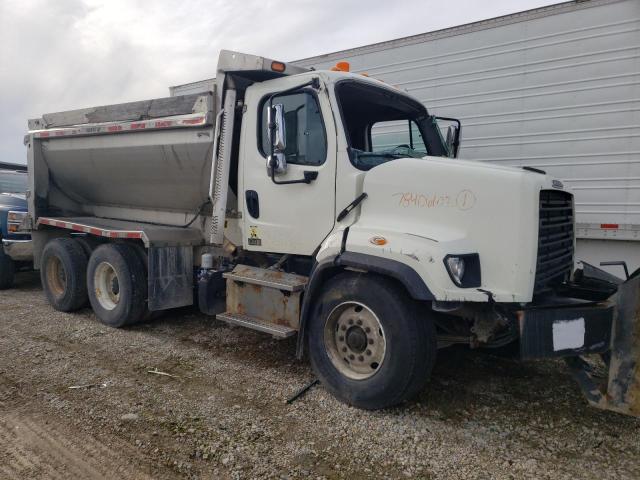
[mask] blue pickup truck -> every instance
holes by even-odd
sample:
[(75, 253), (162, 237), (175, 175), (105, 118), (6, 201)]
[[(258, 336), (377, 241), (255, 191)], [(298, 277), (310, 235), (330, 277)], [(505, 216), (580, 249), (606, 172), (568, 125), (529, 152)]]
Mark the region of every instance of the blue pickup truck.
[(27, 206), (26, 195), (28, 178), (26, 166), (9, 164), (0, 162), (0, 232), (2, 240), (2, 249), (0, 253), (0, 289), (7, 289), (13, 287), (15, 272), (31, 270), (33, 266), (33, 253), (30, 235), (19, 231), (20, 225), (27, 214)]

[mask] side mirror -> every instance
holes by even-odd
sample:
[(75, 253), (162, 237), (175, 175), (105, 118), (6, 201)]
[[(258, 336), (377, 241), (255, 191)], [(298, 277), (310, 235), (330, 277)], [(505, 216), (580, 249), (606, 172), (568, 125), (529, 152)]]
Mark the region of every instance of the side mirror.
[(457, 158), (460, 143), (460, 139), (462, 127), (460, 120), (454, 118), (442, 117), (432, 117), (434, 121), (435, 121), (441, 136), (445, 126), (447, 126), (446, 135), (444, 142), (447, 149), (448, 155), (451, 158)]
[(284, 107), (283, 104), (277, 104), (269, 107), (267, 116), (268, 128), (268, 132), (272, 153), (268, 156), (267, 163), (268, 174), (270, 175), (273, 168), (275, 174), (282, 174), (286, 172), (287, 168), (285, 153), (286, 145), (286, 137)]
[(269, 138), (273, 147), (274, 152), (278, 153), (282, 153), (286, 148), (285, 121), (283, 104), (278, 104), (271, 106), (268, 111), (268, 126)]
[(450, 157), (454, 158), (457, 156), (459, 131), (457, 126), (451, 124), (447, 129), (446, 138), (445, 142), (448, 150), (450, 153)]

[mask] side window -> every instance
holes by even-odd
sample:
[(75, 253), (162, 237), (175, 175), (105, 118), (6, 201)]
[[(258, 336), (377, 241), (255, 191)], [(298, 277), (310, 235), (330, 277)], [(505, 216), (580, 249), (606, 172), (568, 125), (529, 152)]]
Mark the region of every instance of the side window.
[[(324, 163), (327, 153), (326, 134), (319, 105), (315, 97), (309, 93), (304, 92), (281, 96), (273, 98), (273, 104), (283, 104), (285, 115), (285, 131), (286, 145), (285, 154), (287, 163), (305, 165), (320, 165)], [(265, 156), (269, 155), (270, 149), (267, 127), (267, 112), (269, 104), (268, 99), (262, 106), (260, 136), (259, 143), (261, 147), (261, 153)]]
[(397, 121), (388, 121), (378, 122), (372, 125), (371, 130), (371, 152), (378, 152), (392, 149), (401, 145), (405, 145), (416, 151), (428, 153), (426, 147), (419, 129), (414, 121), (399, 120)]

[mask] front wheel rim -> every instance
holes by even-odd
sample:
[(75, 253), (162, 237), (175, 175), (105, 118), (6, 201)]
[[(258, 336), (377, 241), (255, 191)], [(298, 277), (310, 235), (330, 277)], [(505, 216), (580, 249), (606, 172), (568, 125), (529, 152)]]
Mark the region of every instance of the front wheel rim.
[(120, 293), (118, 276), (113, 266), (107, 262), (101, 262), (96, 268), (94, 274), (94, 286), (96, 299), (102, 308), (106, 310), (111, 310), (115, 309), (119, 302), (120, 298)]
[(384, 361), (386, 352), (386, 339), (382, 325), (375, 313), (365, 305), (357, 302), (345, 302), (335, 307), (327, 317), (324, 330), (324, 345), (330, 359), (335, 368), (344, 376), (356, 380), (362, 380), (370, 378), (379, 371)]

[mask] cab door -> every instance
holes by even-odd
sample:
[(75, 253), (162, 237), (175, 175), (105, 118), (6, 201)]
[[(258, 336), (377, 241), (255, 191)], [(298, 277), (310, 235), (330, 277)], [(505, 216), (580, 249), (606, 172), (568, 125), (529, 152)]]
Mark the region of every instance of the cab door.
[(327, 235), (332, 231), (335, 221), (336, 134), (329, 101), (323, 83), (318, 91), (310, 87), (273, 97), (273, 105), (281, 104), (284, 110), (286, 147), (284, 152), (287, 164), (286, 172), (274, 177), (279, 181), (299, 180), (305, 178), (305, 171), (316, 177), (310, 183), (278, 184), (273, 182), (267, 167), (267, 157), (270, 152), (267, 124), (268, 99), (272, 94), (291, 89), (306, 82), (300, 78), (288, 77), (253, 85), (247, 89), (245, 97), (246, 109), (243, 116), (242, 137), (239, 171), (239, 193), (243, 217), (243, 247), (248, 250), (305, 255), (311, 255)]

